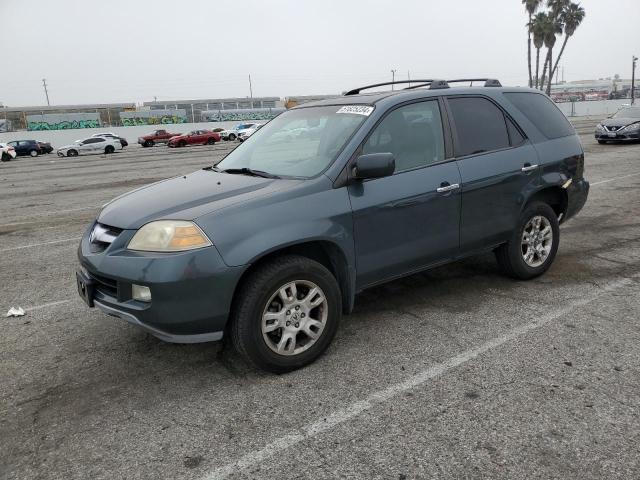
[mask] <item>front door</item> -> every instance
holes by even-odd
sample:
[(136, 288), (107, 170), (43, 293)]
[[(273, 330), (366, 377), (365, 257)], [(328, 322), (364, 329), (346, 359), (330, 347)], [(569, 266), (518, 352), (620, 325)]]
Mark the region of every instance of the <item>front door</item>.
[(455, 257), (459, 252), (460, 176), (456, 163), (445, 159), (444, 138), (439, 105), (435, 99), (401, 106), (390, 112), (378, 125), (363, 144), (362, 154), (389, 152), (395, 156), (396, 172), (393, 176), (354, 183), (348, 186), (353, 214), (358, 289)]

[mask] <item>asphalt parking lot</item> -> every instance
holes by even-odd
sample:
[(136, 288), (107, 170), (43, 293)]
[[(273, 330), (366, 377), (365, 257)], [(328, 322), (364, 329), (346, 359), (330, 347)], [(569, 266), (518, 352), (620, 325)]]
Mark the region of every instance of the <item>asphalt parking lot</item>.
[(344, 319), (335, 341), (324, 356), (304, 370), (280, 376), (255, 372), (219, 344), (168, 345), (124, 322), (86, 308), (75, 292), (76, 249), (79, 237), (106, 201), (139, 185), (196, 170), (220, 159), (232, 144), (180, 149), (130, 147), (114, 155), (59, 159), (52, 155), (0, 164), (0, 311), (19, 305), (27, 310), (25, 317), (0, 318), (0, 479), (213, 479), (354, 478), (399, 479), (424, 478), (640, 478), (640, 145), (598, 145), (589, 133), (594, 123), (579, 124), (586, 153), (586, 176), (592, 185), (589, 200), (582, 213), (562, 226), (560, 250), (548, 274), (528, 283), (502, 277), (491, 254), (393, 282), (358, 295), (355, 312)]

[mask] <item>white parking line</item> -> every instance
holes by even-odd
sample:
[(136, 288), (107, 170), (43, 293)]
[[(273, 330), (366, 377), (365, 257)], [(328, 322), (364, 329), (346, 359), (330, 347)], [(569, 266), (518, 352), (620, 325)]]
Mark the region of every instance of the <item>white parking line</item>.
[(614, 178), (597, 182), (591, 183), (591, 186), (594, 186), (603, 184), (630, 177), (639, 176), (640, 172), (639, 173), (635, 173)]
[(302, 427), (298, 430), (270, 441), (267, 446), (253, 451), (245, 455), (235, 462), (222, 466), (203, 476), (200, 480), (217, 480), (226, 478), (231, 475), (248, 469), (257, 465), (280, 452), (308, 439), (330, 430), (391, 399), (407, 391), (421, 386), (430, 380), (474, 359), (483, 354), (518, 338), (557, 319), (567, 315), (577, 308), (588, 305), (606, 293), (614, 291), (631, 283), (633, 278), (640, 275), (636, 275), (631, 278), (627, 278), (614, 282), (603, 288), (594, 296), (584, 296), (580, 299), (569, 303), (561, 309), (551, 312), (539, 319), (510, 330), (503, 335), (490, 340), (477, 347), (468, 350), (439, 364), (435, 365), (412, 376), (405, 380), (373, 393), (364, 399), (353, 403), (315, 422)]
[(45, 308), (56, 306), (70, 302), (70, 300), (58, 300), (60, 301), (56, 301), (40, 305), (24, 308), (24, 311), (27, 312), (33, 311)]
[(82, 237), (73, 237), (75, 238), (70, 238), (52, 241), (39, 243), (7, 248), (3, 249), (0, 249), (0, 253), (5, 252), (18, 250), (36, 247), (47, 245), (62, 243), (74, 241), (79, 241)]

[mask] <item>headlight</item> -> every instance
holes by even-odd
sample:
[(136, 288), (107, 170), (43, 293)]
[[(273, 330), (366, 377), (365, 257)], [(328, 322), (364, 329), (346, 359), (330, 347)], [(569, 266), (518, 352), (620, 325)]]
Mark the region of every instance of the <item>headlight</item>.
[(192, 222), (186, 221), (179, 221), (167, 220), (150, 222), (139, 229), (130, 241), (127, 248), (131, 250), (162, 252), (176, 252), (190, 250), (204, 247), (211, 246), (211, 242), (198, 226)]
[(624, 128), (624, 130), (629, 131), (633, 131), (640, 130), (640, 123), (635, 123)]
[(604, 131), (604, 128), (602, 124), (598, 124), (596, 127), (596, 131)]

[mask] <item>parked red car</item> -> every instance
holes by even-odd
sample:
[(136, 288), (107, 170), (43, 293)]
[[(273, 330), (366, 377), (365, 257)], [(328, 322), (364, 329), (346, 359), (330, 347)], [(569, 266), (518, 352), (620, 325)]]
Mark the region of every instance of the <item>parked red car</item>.
[(168, 143), (168, 147), (183, 147), (189, 145), (212, 145), (220, 141), (221, 138), (219, 133), (214, 132), (207, 130), (196, 130), (183, 135), (176, 136), (171, 138)]
[(143, 136), (138, 138), (138, 143), (145, 147), (150, 147), (158, 143), (166, 143), (173, 137), (180, 136), (180, 133), (171, 133), (163, 129), (159, 129), (161, 130), (156, 130), (151, 134)]

